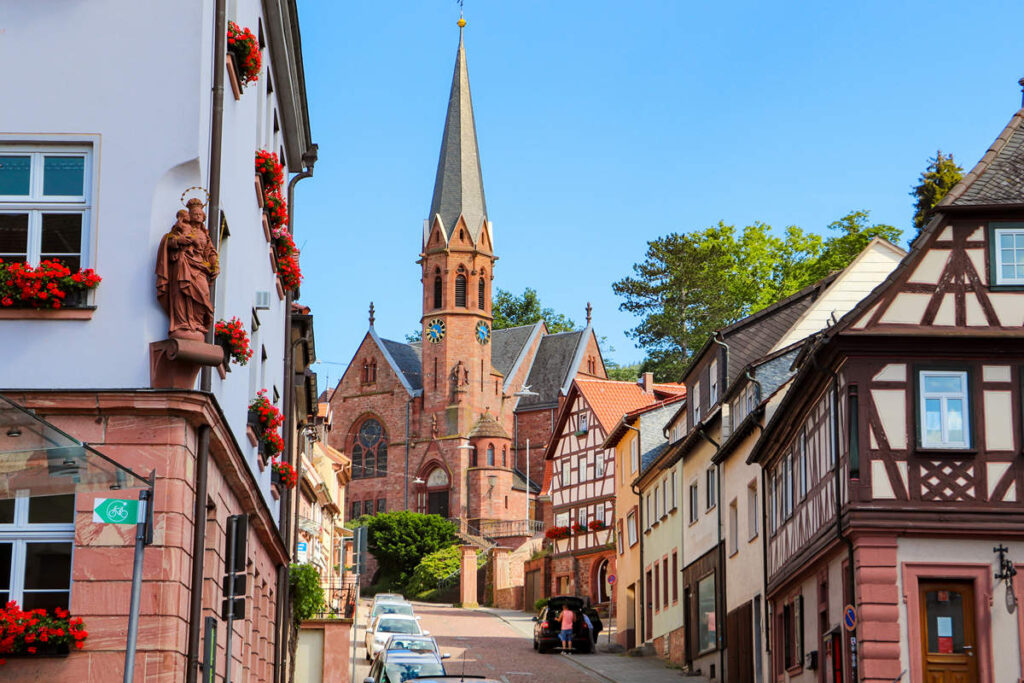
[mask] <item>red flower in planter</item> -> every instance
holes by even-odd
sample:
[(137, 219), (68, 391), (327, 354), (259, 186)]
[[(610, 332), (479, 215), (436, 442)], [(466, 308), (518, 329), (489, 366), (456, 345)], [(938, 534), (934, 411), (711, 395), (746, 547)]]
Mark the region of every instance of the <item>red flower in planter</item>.
[(96, 287), (102, 279), (91, 269), (80, 270), (74, 273), (57, 259), (42, 260), (38, 266), (32, 266), (24, 262), (14, 262), (6, 263), (0, 260), (0, 306), (9, 307), (43, 309), (50, 308), (61, 308), (68, 294), (87, 291)]
[(234, 22), (228, 21), (227, 49), (234, 57), (238, 69), (242, 86), (258, 79), (262, 63), (262, 59), (257, 38), (249, 28), (241, 28)]
[(272, 471), (277, 474), (283, 487), (289, 489), (294, 487), (297, 483), (297, 472), (289, 463), (283, 462), (279, 462), (275, 459), (272, 463)]
[(218, 320), (215, 326), (215, 338), (217, 342), (226, 344), (229, 351), (230, 359), (243, 366), (251, 359), (253, 352), (250, 346), (250, 339), (240, 319), (233, 317), (230, 321)]
[(278, 262), (278, 272), (281, 278), (282, 284), (287, 290), (296, 290), (302, 282), (302, 275), (299, 263), (299, 253), (289, 232), (283, 231), (275, 242), (275, 251)]
[(273, 191), (265, 192), (265, 197), (264, 208), (267, 213), (273, 236), (277, 238), (280, 234), (282, 230), (286, 230), (288, 219), (287, 203), (281, 195), (278, 189)]
[(249, 410), (256, 415), (260, 427), (262, 431), (266, 432), (275, 430), (284, 423), (284, 416), (270, 401), (266, 395), (266, 389), (259, 391), (257, 397), (249, 405)]
[(279, 161), (278, 154), (264, 150), (257, 150), (255, 158), (255, 171), (260, 176), (264, 190), (264, 194), (272, 192), (280, 192), (284, 181), (283, 170), (283, 166)]
[(553, 526), (545, 531), (545, 537), (551, 540), (560, 540), (569, 537), (570, 533), (569, 527), (565, 526)]
[(275, 457), (284, 451), (284, 442), (282, 436), (275, 430), (265, 432), (262, 436), (262, 441), (264, 445), (264, 453), (270, 457)]
[[(80, 618), (69, 618), (69, 612), (58, 607), (54, 609), (52, 615), (43, 609), (24, 611), (12, 600), (0, 609), (0, 655), (11, 654), (38, 654), (41, 642), (48, 648), (70, 647), (73, 642), (76, 648), (81, 649), (88, 634)], [(0, 665), (5, 661), (0, 657)]]
[(587, 528), (591, 531), (600, 531), (608, 528), (604, 521), (594, 519), (588, 523)]
[(574, 534), (581, 534), (586, 532), (587, 528), (583, 525), (577, 522), (574, 522), (571, 527)]

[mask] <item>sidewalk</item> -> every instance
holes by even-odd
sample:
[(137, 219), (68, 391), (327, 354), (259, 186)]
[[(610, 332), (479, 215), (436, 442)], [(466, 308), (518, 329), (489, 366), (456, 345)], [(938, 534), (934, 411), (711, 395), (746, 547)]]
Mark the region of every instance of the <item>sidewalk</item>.
[[(662, 681), (693, 683), (703, 683), (704, 678), (687, 676), (678, 670), (667, 667), (662, 661), (655, 657), (632, 657), (624, 655), (599, 652), (593, 654), (561, 655), (577, 666), (586, 670), (611, 683), (644, 683)], [(526, 638), (533, 639), (533, 626), (532, 615), (517, 611), (480, 607), (479, 611), (487, 612), (504, 621)]]

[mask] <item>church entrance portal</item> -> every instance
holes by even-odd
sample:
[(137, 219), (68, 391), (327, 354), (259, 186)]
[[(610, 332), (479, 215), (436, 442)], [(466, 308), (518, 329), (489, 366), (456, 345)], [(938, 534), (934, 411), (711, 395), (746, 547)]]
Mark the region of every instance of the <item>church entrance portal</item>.
[(445, 518), (449, 518), (449, 497), (450, 481), (448, 476), (444, 469), (437, 467), (431, 471), (426, 479), (427, 501), (427, 512), (430, 514), (436, 514)]

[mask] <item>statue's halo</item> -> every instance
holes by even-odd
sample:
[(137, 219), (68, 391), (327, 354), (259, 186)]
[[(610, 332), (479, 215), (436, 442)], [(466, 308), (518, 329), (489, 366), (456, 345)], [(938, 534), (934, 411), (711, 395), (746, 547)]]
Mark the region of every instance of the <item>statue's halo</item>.
[(209, 202), (209, 192), (204, 188), (200, 186), (193, 186), (186, 189), (182, 194), (180, 198), (181, 203), (186, 206), (188, 201), (194, 197), (199, 197), (199, 192), (205, 194), (206, 201), (202, 205), (204, 209), (205, 209)]

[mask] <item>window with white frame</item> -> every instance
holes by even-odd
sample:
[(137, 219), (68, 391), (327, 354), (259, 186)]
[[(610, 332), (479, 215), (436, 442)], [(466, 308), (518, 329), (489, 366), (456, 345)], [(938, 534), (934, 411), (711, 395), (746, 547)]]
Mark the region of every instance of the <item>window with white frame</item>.
[(697, 482), (692, 482), (689, 488), (689, 520), (691, 523), (695, 522), (698, 518), (699, 513), (698, 486)]
[(638, 542), (638, 531), (636, 515), (636, 511), (630, 511), (627, 516), (627, 532), (629, 545), (632, 546)]
[(711, 362), (709, 372), (709, 406), (713, 406), (718, 400), (718, 388), (719, 384), (718, 377), (718, 364), (717, 359)]
[(630, 461), (631, 473), (635, 473), (638, 468), (638, 464), (639, 448), (638, 439), (634, 437), (630, 443)]
[(713, 466), (706, 471), (707, 497), (707, 502), (706, 509), (711, 510), (717, 505), (717, 500), (716, 469)]
[(752, 540), (756, 538), (758, 534), (758, 521), (759, 517), (758, 502), (757, 486), (756, 482), (751, 482), (748, 487), (747, 496), (748, 530), (748, 540)]
[(72, 555), (74, 541), (75, 495), (51, 496), (0, 500), (0, 605), (13, 600), (26, 610), (41, 608), (51, 610), (56, 606), (68, 610), (70, 602)]
[(796, 473), (798, 486), (797, 489), (798, 499), (802, 501), (806, 496), (808, 489), (808, 469), (807, 446), (807, 436), (805, 431), (802, 431), (799, 438), (799, 445), (797, 469)]
[(793, 457), (791, 453), (786, 456), (783, 465), (783, 470), (782, 474), (783, 480), (783, 505), (784, 519), (788, 519), (792, 516), (794, 499), (793, 474)]
[(677, 476), (674, 470), (669, 477), (670, 481), (671, 497), (671, 510), (675, 510), (677, 507), (677, 484), (676, 482)]
[(570, 485), (571, 474), (571, 464), (569, 458), (565, 458), (562, 462), (560, 487), (566, 487)]
[(728, 518), (729, 528), (729, 550), (730, 554), (738, 553), (738, 502), (735, 498), (729, 505), (729, 514)]
[(776, 473), (772, 472), (769, 476), (770, 495), (769, 506), (769, 531), (771, 535), (775, 534), (778, 528), (778, 478)]
[(670, 509), (669, 505), (668, 490), (668, 478), (662, 480), (661, 484), (662, 494), (662, 511), (661, 516), (664, 518), (668, 513)]
[(688, 395), (688, 400), (692, 401), (693, 411), (693, 422), (695, 426), (700, 422), (701, 416), (700, 393), (700, 381), (693, 382), (693, 389), (692, 394)]
[(606, 454), (604, 451), (600, 451), (596, 454), (595, 467), (595, 476), (599, 478), (605, 476), (605, 460)]
[(58, 260), (73, 272), (89, 265), (89, 232), (92, 191), (91, 146), (35, 145), (0, 145), (0, 257), (6, 261), (22, 261), (36, 266), (42, 260)]
[(617, 551), (619, 555), (624, 554), (624, 549), (623, 536), (621, 528), (617, 532)]
[(588, 457), (585, 455), (579, 457), (577, 465), (578, 469), (578, 482), (583, 482), (587, 480), (587, 474), (586, 472)]
[(659, 486), (655, 483), (654, 490), (654, 494), (656, 521), (660, 520), (663, 516), (664, 502), (663, 496), (659, 496)]
[(555, 526), (565, 527), (569, 525), (569, 521), (570, 517), (569, 512), (563, 512), (557, 514), (555, 518)]
[(649, 494), (645, 497), (646, 499), (645, 531), (651, 528), (653, 516), (652, 496), (653, 495)]
[(994, 256), (992, 285), (1024, 285), (1024, 225), (1017, 224), (1012, 226), (1002, 227), (993, 227), (992, 233), (993, 247), (992, 252)]
[(968, 392), (968, 374), (964, 371), (922, 370), (919, 377), (920, 406), (919, 404), (920, 424), (919, 432), (921, 445), (928, 448), (966, 448), (970, 446), (969, 401)]

